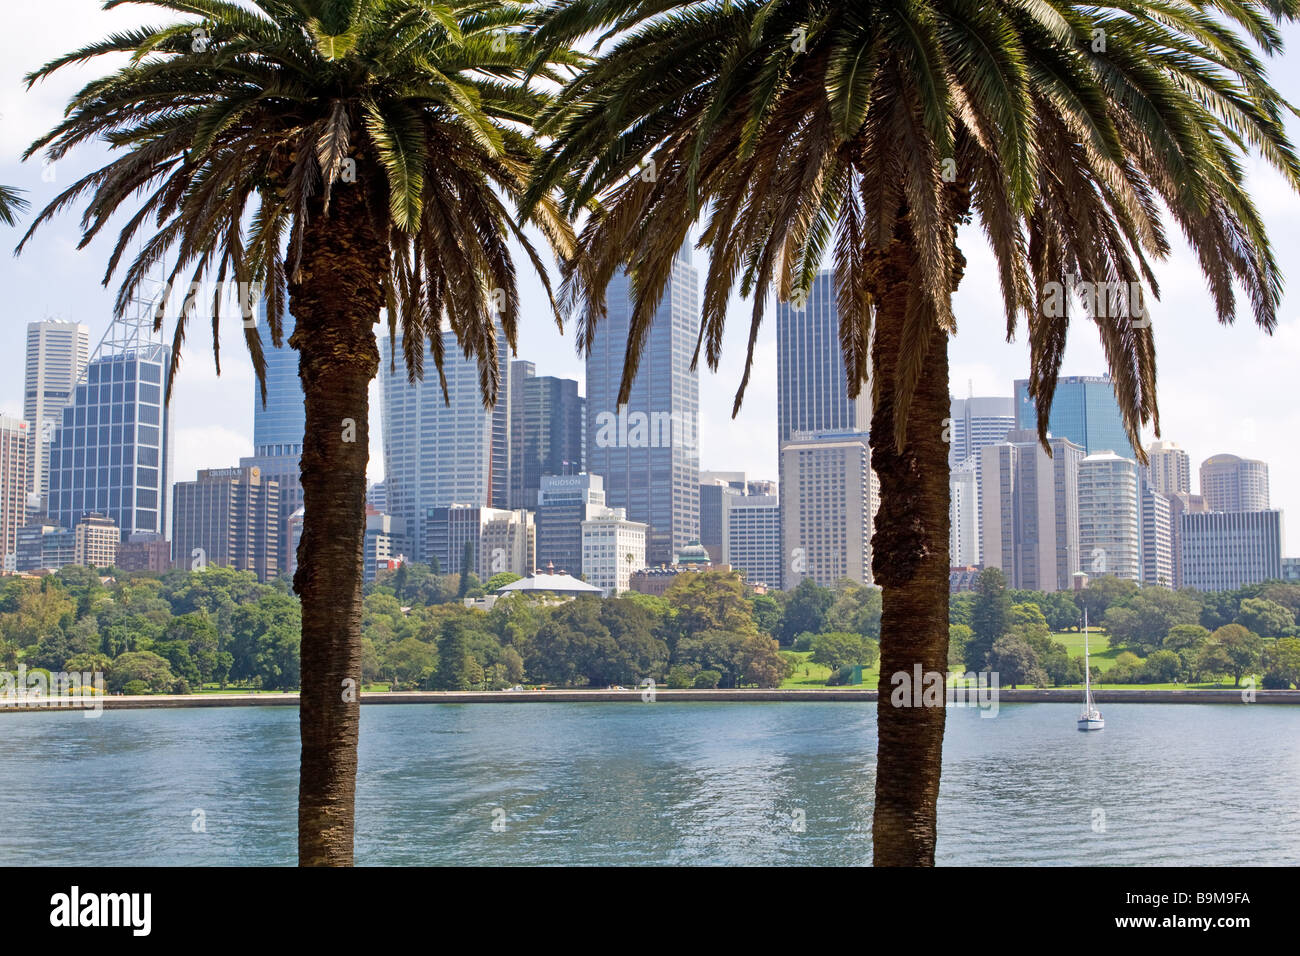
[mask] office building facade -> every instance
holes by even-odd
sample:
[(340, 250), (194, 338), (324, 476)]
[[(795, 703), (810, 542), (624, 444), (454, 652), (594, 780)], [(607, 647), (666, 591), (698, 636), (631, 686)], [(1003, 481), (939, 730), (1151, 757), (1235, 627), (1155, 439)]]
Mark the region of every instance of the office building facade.
[(23, 417), (33, 428), (33, 439), (30, 445), (27, 483), (30, 499), (28, 503), (29, 515), (40, 516), (46, 514), (49, 485), (49, 460), (57, 430), (62, 424), (64, 406), (68, 403), (89, 362), (90, 346), (88, 326), (79, 322), (45, 320), (27, 324)]
[(33, 440), (33, 427), (28, 421), (0, 414), (0, 558), (6, 569), (16, 570), (9, 558), (16, 555), (18, 529), (27, 524), (29, 479)]
[(1269, 474), (1267, 462), (1244, 458), (1229, 454), (1219, 454), (1206, 459), (1200, 466), (1200, 494), (1210, 512), (1237, 512), (1264, 511), (1269, 509)]
[(1145, 470), (1150, 487), (1156, 492), (1167, 496), (1179, 493), (1190, 493), (1190, 458), (1187, 452), (1173, 441), (1161, 440), (1149, 444), (1147, 451), (1149, 463)]
[(537, 568), (550, 567), (576, 577), (582, 577), (582, 524), (606, 506), (603, 481), (599, 475), (581, 474), (570, 476), (545, 476), (541, 477), (535, 518), (537, 539)]
[(790, 590), (807, 576), (823, 587), (834, 587), (842, 578), (861, 584), (872, 584), (871, 543), (874, 514), (879, 505), (879, 483), (872, 471), (866, 434), (859, 432), (831, 433), (797, 433), (781, 447), (783, 587)]
[(99, 514), (88, 514), (78, 521), (73, 530), (73, 564), (94, 568), (109, 568), (115, 565), (118, 547), (120, 542), (120, 531), (112, 519)]
[(1088, 455), (1080, 462), (1078, 473), (1078, 511), (1080, 556), (1083, 570), (1092, 577), (1108, 575), (1135, 581), (1140, 580), (1141, 560), (1141, 521), (1136, 463), (1108, 449)]
[(63, 413), (50, 453), (48, 509), (50, 523), (71, 529), (84, 514), (95, 513), (111, 518), (124, 536), (139, 533), (156, 533), (168, 538), (172, 451), (170, 410), (165, 401), (171, 350), (156, 339), (148, 309), (142, 306), (136, 318), (115, 320), (99, 344)]
[(1257, 511), (1188, 513), (1181, 514), (1181, 543), (1183, 586), (1202, 591), (1232, 590), (1283, 577), (1284, 528), (1282, 512), (1277, 510), (1255, 510)]
[(209, 565), (254, 572), (263, 584), (280, 574), (281, 524), (278, 483), (263, 477), (256, 467), (199, 470), (196, 480), (176, 483), (174, 490), (173, 560), (177, 566), (196, 570)]
[(536, 509), (541, 477), (545, 475), (569, 476), (582, 472), (583, 401), (576, 380), (547, 376), (535, 376), (532, 362), (511, 362), (511, 410), (510, 507)]
[(624, 508), (599, 508), (593, 516), (582, 523), (582, 541), (584, 581), (601, 589), (605, 596), (616, 596), (629, 590), (632, 573), (647, 567), (646, 547), (649, 529), (645, 523), (630, 520)]
[(671, 563), (676, 552), (699, 537), (699, 375), (690, 367), (698, 333), (699, 313), (698, 274), (691, 264), (689, 245), (678, 254), (650, 327), (627, 405), (617, 404), (633, 304), (629, 277), (620, 271), (607, 288), (607, 317), (597, 325), (586, 360), (586, 471), (602, 476), (608, 505), (626, 510), (628, 521), (648, 524), (647, 560), (653, 563)]
[[(1082, 447), (1087, 456), (1099, 451), (1116, 451), (1126, 457), (1136, 457), (1128, 438), (1109, 374), (1098, 376), (1062, 376), (1058, 380), (1049, 417), (1049, 431), (1053, 436), (1065, 438)], [(1014, 383), (1017, 420), (1019, 429), (1037, 431), (1037, 415), (1035, 403), (1028, 394), (1028, 380), (1018, 380)]]
[(723, 499), (723, 523), (721, 563), (739, 571), (749, 586), (763, 585), (773, 588), (778, 587), (782, 571), (780, 498), (775, 494), (736, 494)]
[[(477, 362), (466, 358), (451, 331), (442, 332), (447, 395), (444, 399), (430, 345), (424, 342), (424, 379), (410, 384), (401, 342), (382, 338), (380, 375), (385, 486), (388, 513), (404, 521), (412, 559), (427, 562), (433, 553), (425, 536), (429, 510), (459, 504), (482, 507), (505, 507), (508, 499), (509, 471), (509, 394), (505, 336), (497, 323), (499, 389), (497, 404), (490, 408), (483, 407)], [(457, 554), (453, 571), (459, 567)]]
[(1017, 430), (1009, 433), (1007, 441), (981, 448), (981, 480), (984, 490), (981, 531), (984, 566), (1001, 568), (1011, 587), (1049, 591), (1069, 589), (1080, 560), (1079, 499), (1083, 450), (1077, 443), (1058, 437), (1050, 438), (1051, 458), (1042, 447), (1034, 430)]

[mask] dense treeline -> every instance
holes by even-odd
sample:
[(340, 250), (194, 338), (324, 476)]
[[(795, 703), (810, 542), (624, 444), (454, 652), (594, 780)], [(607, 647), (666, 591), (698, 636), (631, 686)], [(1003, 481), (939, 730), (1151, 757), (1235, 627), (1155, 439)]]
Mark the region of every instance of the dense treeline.
[(1145, 683), (1210, 683), (1231, 677), (1236, 685), (1249, 675), (1262, 674), (1262, 687), (1280, 689), (1300, 684), (1300, 629), (1295, 621), (1300, 610), (1300, 585), (1273, 580), (1226, 593), (1138, 586), (1133, 582), (1110, 577), (1095, 578), (1081, 592), (1049, 593), (1008, 589), (1002, 571), (987, 568), (978, 577), (975, 592), (953, 596), (950, 605), (950, 661), (973, 670), (998, 670), (1003, 684), (1027, 683), (1039, 686), (1079, 683), (1083, 679), (1080, 662), (1069, 658), (1064, 644), (1052, 638), (1052, 631), (1080, 630), (1083, 608), (1087, 609), (1090, 627), (1104, 627), (1111, 647), (1123, 649), (1107, 671), (1094, 667), (1094, 676), (1110, 684)]
[[(779, 686), (803, 658), (831, 668), (830, 683), (844, 682), (855, 667), (870, 667), (879, 659), (880, 590), (846, 581), (827, 589), (807, 579), (791, 591), (752, 596), (734, 572), (683, 574), (661, 598), (633, 593), (608, 601), (588, 598), (558, 604), (520, 593), (499, 599), (489, 612), (465, 606), (461, 598), (493, 591), (515, 577), (501, 574), (488, 581), (414, 564), (383, 575), (366, 590), (363, 623), (362, 683), (402, 689), (494, 689), (522, 684), (560, 686), (635, 686), (649, 679), (671, 687)], [(0, 583), (0, 667), (104, 672), (109, 690), (130, 693), (188, 692), (202, 686), (289, 690), (299, 686), (299, 603), (283, 581), (261, 586), (252, 575), (221, 568), (150, 575), (72, 567), (39, 579), (9, 578)], [(1106, 628), (1111, 647), (1123, 649), (1105, 671), (1094, 665), (1094, 676), (1108, 683), (1195, 683), (1262, 675), (1263, 687), (1300, 686), (1300, 585), (1272, 582), (1221, 594), (1170, 590), (1101, 577), (1077, 594), (1009, 590), (999, 570), (982, 572), (975, 592), (952, 596), (950, 663), (955, 667), (998, 670), (1003, 684), (1064, 685), (1082, 681), (1082, 667), (1053, 632), (1077, 631), (1085, 603), (1093, 626)]]
[(71, 566), (39, 579), (10, 577), (0, 582), (0, 668), (12, 669), (19, 663), (51, 671), (103, 672), (109, 691), (131, 693), (187, 693), (206, 683), (270, 689), (295, 689), (299, 683), (300, 604), (285, 582), (261, 586), (252, 574), (214, 567), (201, 572), (174, 570), (161, 575), (133, 574)]

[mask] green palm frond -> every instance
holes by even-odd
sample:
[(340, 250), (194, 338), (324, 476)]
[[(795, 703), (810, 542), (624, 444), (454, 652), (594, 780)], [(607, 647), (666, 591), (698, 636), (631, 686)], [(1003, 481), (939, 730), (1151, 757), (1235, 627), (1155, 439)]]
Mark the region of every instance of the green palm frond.
[[(401, 333), (408, 356), (420, 354), (429, 340), (441, 373), (441, 330), (449, 325), (480, 368), (484, 402), (497, 400), (497, 349), (513, 347), (521, 308), (507, 235), (524, 241), (525, 254), (548, 284), (542, 259), (523, 231), (535, 224), (558, 253), (569, 254), (574, 237), (552, 191), (535, 195), (528, 215), (518, 213), (536, 147), (529, 133), (558, 83), (586, 60), (565, 47), (540, 56), (530, 38), (540, 23), (540, 4), (464, 0), (111, 0), (109, 8), (135, 1), (161, 15), (162, 25), (117, 32), (36, 69), (26, 79), (29, 87), (64, 68), (119, 53), (112, 70), (88, 83), (74, 96), (64, 119), (25, 152), (58, 159), (82, 144), (102, 140), (110, 144), (110, 160), (61, 192), (37, 215), (18, 247), (63, 208), (81, 206), (82, 247), (110, 223), (121, 223), (104, 281), (120, 278), (115, 309), (125, 311), (142, 282), (166, 263), (170, 279), (262, 283), (273, 341), (280, 343), (287, 285), (298, 273), (304, 234), (312, 215), (329, 217), (339, 189), (363, 189), (378, 234), (386, 237), (391, 267), (383, 290), (393, 334)], [(259, 380), (264, 365), (256, 334), (246, 335)], [(8, 221), (20, 206), (0, 192), (0, 217)], [(185, 337), (183, 313), (172, 335), (178, 347)], [(498, 319), (507, 333), (503, 342), (493, 332)], [(413, 375), (423, 374), (419, 362), (408, 362)]]
[[(710, 252), (698, 349), (715, 369), (730, 292), (754, 296), (749, 355), (735, 406), (740, 406), (766, 297), (785, 299), (806, 286), (824, 254), (832, 261), (850, 391), (865, 384), (876, 280), (871, 258), (902, 235), (913, 249), (903, 353), (891, 379), (896, 441), (905, 435), (909, 397), (923, 374), (932, 328), (954, 329), (950, 303), (957, 273), (956, 229), (968, 214), (979, 220), (996, 259), (1009, 337), (1025, 323), (1030, 345), (1030, 393), (1041, 410), (1050, 407), (1072, 313), (1044, 312), (1044, 286), (1050, 282), (1138, 283), (1133, 307), (1085, 318), (1097, 325), (1133, 447), (1145, 422), (1158, 424), (1153, 341), (1144, 309), (1160, 294), (1150, 265), (1171, 251), (1164, 221), (1175, 222), (1196, 255), (1221, 322), (1234, 321), (1241, 289), (1259, 326), (1273, 329), (1283, 283), (1261, 218), (1245, 187), (1245, 158), (1255, 151), (1300, 191), (1300, 164), (1282, 121), (1296, 110), (1270, 85), (1262, 60), (1281, 51), (1280, 25), (1300, 17), (1300, 0), (1076, 3), (1063, 0), (884, 0), (847, 4), (831, 0), (577, 0), (553, 3), (533, 45), (536, 51), (598, 34), (609, 46), (540, 113), (547, 144), (524, 198), (525, 209), (559, 187), (569, 212), (594, 209), (565, 270), (564, 296), (579, 312), (580, 348), (604, 315), (603, 284), (621, 267), (632, 274), (638, 316), (656, 305), (666, 266), (698, 217), (706, 217), (700, 245)], [(623, 389), (636, 367), (641, 338), (633, 327)], [(657, 184), (637, 183), (635, 173), (651, 161), (661, 172)]]

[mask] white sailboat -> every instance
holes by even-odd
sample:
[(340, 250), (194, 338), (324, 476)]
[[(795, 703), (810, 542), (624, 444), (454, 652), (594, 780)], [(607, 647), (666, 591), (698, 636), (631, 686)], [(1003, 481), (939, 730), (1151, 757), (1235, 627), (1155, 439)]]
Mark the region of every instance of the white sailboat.
[(1084, 612), (1085, 663), (1085, 685), (1084, 708), (1077, 722), (1077, 730), (1082, 731), (1089, 731), (1100, 730), (1104, 728), (1104, 720), (1100, 711), (1096, 706), (1091, 690), (1090, 680), (1087, 613), (1085, 605)]

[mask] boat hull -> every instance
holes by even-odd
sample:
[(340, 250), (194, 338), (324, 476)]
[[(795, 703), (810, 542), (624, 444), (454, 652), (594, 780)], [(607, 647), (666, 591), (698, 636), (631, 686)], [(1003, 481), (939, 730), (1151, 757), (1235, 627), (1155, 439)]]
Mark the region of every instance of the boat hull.
[(1092, 718), (1080, 718), (1077, 722), (1077, 729), (1080, 731), (1098, 731), (1104, 729), (1104, 719), (1100, 717)]

